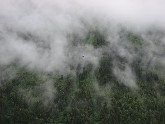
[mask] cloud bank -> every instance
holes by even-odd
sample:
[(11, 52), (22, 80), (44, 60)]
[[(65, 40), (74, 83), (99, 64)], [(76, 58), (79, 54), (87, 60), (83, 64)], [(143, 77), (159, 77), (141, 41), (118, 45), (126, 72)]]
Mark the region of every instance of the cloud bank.
[[(123, 28), (132, 32), (136, 33), (145, 39), (145, 42), (149, 43), (151, 47), (147, 48), (144, 51), (145, 55), (143, 63), (151, 62), (151, 66), (155, 68), (154, 64), (160, 63), (160, 65), (164, 66), (164, 51), (165, 37), (164, 33), (165, 27), (165, 18), (164, 14), (165, 10), (165, 1), (161, 0), (103, 0), (44, 0), (1, 0), (0, 9), (0, 66), (9, 65), (14, 62), (16, 62), (18, 66), (25, 67), (31, 70), (36, 70), (46, 72), (57, 72), (61, 74), (65, 74), (72, 73), (72, 68), (76, 68), (80, 63), (83, 67), (88, 63), (92, 63), (97, 67), (103, 51), (106, 51), (101, 48), (94, 48), (93, 46), (82, 43), (90, 30), (97, 27), (97, 30), (106, 32), (106, 41), (111, 44), (106, 46), (107, 51), (111, 53), (115, 51), (118, 56), (125, 57), (127, 61), (125, 70), (120, 70), (115, 63), (114, 74), (121, 80), (125, 79), (125, 84), (129, 86), (134, 86), (135, 79), (135, 75), (132, 74), (132, 70), (129, 65), (137, 55), (136, 50), (132, 49), (130, 45), (124, 42), (125, 39), (120, 37), (120, 32)], [(79, 45), (72, 45), (73, 40), (73, 36), (77, 36), (79, 39), (74, 39)], [(148, 64), (144, 64), (145, 68)]]

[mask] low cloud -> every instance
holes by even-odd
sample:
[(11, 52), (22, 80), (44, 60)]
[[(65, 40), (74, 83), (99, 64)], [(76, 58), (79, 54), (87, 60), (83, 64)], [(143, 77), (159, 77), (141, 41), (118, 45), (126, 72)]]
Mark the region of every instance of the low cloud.
[[(149, 59), (144, 59), (145, 63), (152, 61), (152, 66), (160, 62), (163, 67), (164, 65), (164, 52), (163, 48), (165, 40), (164, 33), (160, 37), (157, 33), (158, 29), (162, 34), (165, 29), (165, 18), (164, 14), (165, 8), (165, 1), (161, 0), (126, 0), (122, 1), (118, 0), (61, 0), (37, 0), (33, 1), (29, 0), (1, 0), (0, 11), (0, 65), (9, 65), (14, 62), (16, 62), (18, 66), (25, 67), (31, 70), (36, 70), (46, 72), (52, 72), (56, 71), (62, 74), (73, 72), (71, 68), (79, 64), (83, 67), (88, 63), (93, 63), (97, 68), (102, 52), (102, 48), (95, 48), (90, 45), (85, 45), (81, 42), (77, 45), (70, 47), (70, 45), (73, 41), (68, 37), (72, 37), (75, 35), (83, 42), (87, 36), (87, 34), (92, 28), (96, 28), (100, 31), (106, 31), (106, 40), (110, 45), (107, 46), (108, 52), (115, 51), (120, 57), (125, 57), (128, 63), (127, 64), (131, 63), (137, 55), (136, 50), (132, 49), (130, 43), (124, 43), (125, 39), (120, 36), (120, 32), (123, 28), (137, 34), (143, 38), (151, 47), (146, 48), (145, 53), (146, 53), (145, 57)], [(135, 76), (132, 72), (131, 67), (127, 66), (123, 72), (118, 67), (114, 67), (114, 74), (119, 75), (119, 79), (124, 81), (127, 86), (135, 86)], [(149, 32), (153, 30), (156, 32)]]

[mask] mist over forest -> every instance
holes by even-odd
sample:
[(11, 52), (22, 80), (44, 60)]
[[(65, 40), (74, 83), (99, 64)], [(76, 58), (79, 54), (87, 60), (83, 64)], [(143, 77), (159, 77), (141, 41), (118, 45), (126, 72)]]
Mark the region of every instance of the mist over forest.
[(165, 1), (161, 0), (32, 0), (0, 0), (0, 124), (165, 124), (165, 27)]

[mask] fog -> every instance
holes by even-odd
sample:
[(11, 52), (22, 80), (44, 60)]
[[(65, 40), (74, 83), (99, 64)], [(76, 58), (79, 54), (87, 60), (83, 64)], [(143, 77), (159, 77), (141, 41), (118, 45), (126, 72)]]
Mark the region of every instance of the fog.
[[(85, 39), (88, 33), (91, 29), (96, 28), (101, 32), (106, 32), (106, 40), (112, 45), (107, 45), (106, 51), (111, 53), (113, 51), (120, 56), (125, 57), (127, 61), (125, 70), (120, 70), (114, 60), (114, 73), (120, 80), (124, 79), (123, 83), (127, 86), (136, 87), (136, 76), (129, 65), (137, 55), (136, 51), (132, 49), (130, 45), (124, 42), (124, 39), (120, 38), (119, 33), (123, 28), (137, 34), (144, 38), (146, 43), (150, 44), (151, 47), (147, 48), (144, 52), (146, 54), (143, 63), (144, 68), (150, 66), (154, 69), (156, 64), (158, 63), (164, 67), (164, 51), (165, 37), (164, 33), (165, 27), (165, 18), (164, 14), (165, 10), (165, 1), (161, 0), (84, 0), (12, 0), (0, 0), (0, 65), (3, 66), (9, 65), (16, 62), (18, 66), (27, 68), (32, 71), (36, 70), (40, 72), (57, 72), (64, 75), (75, 72), (71, 69), (72, 65), (75, 69), (80, 63), (83, 68), (88, 63), (92, 63), (96, 69), (99, 64), (99, 61), (102, 55), (102, 53), (105, 49), (99, 48), (95, 48), (92, 46), (87, 44), (85, 45), (80, 43), (76, 46), (72, 46), (72, 37), (76, 35), (79, 39)], [(150, 65), (146, 64), (150, 61)], [(162, 71), (160, 69), (154, 71)]]

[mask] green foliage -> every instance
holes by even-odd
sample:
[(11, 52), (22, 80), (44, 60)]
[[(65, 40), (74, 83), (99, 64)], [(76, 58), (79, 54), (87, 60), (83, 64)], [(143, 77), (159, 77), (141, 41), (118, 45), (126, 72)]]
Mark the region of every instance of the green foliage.
[(132, 33), (128, 33), (127, 36), (128, 41), (132, 43), (136, 46), (143, 46), (144, 44), (144, 40), (139, 36)]
[(104, 34), (102, 34), (96, 30), (91, 30), (93, 31), (90, 31), (88, 36), (87, 37), (86, 43), (92, 45), (96, 48), (101, 47), (105, 45), (107, 45), (107, 43), (104, 36), (102, 35)]
[[(139, 89), (135, 90), (127, 87), (118, 82), (114, 75), (112, 71), (112, 56), (105, 53), (101, 58), (99, 66), (95, 71), (90, 63), (80, 71), (81, 70), (77, 70), (76, 76), (70, 75), (63, 76), (61, 75), (53, 75), (49, 76), (47, 75), (52, 82), (55, 89), (55, 96), (51, 99), (47, 105), (44, 104), (45, 100), (44, 97), (45, 89), (43, 89), (43, 85), (46, 80), (37, 74), (30, 72), (25, 69), (21, 69), (16, 67), (14, 68), (18, 71), (15, 77), (11, 79), (6, 79), (1, 81), (0, 94), (0, 123), (3, 124), (63, 124), (144, 124), (149, 124), (147, 123), (156, 124), (161, 124), (165, 123), (165, 81), (159, 77), (156, 73), (146, 70), (145, 70), (140, 66), (141, 62), (139, 58), (133, 62), (131, 66), (134, 70), (137, 76), (137, 84)], [(87, 39), (87, 44), (90, 44), (97, 48), (98, 47), (106, 45), (104, 37), (96, 31), (92, 31)], [(130, 33), (128, 36), (129, 41), (130, 41), (138, 47), (143, 45), (142, 39)], [(117, 58), (121, 61), (125, 61), (121, 58)]]

